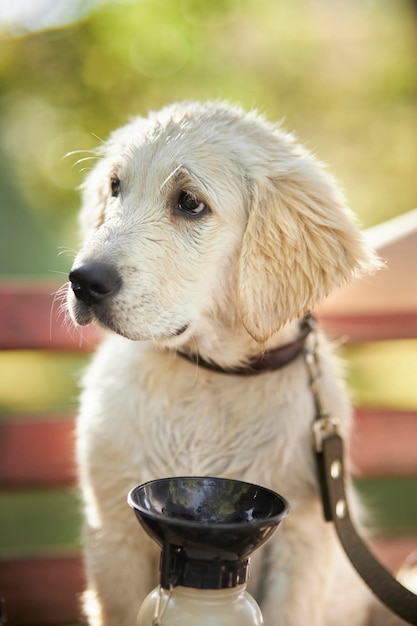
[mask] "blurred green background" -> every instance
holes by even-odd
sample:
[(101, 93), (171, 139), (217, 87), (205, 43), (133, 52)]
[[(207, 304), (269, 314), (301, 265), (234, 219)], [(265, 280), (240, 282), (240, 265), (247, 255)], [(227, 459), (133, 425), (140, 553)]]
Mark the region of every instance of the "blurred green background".
[[(154, 0), (106, 2), (67, 0), (1, 0), (0, 69), (0, 274), (67, 272), (76, 242), (75, 218), (78, 206), (77, 188), (90, 161), (75, 163), (88, 152), (65, 157), (71, 151), (93, 149), (114, 128), (133, 117), (176, 100), (221, 98), (242, 104), (245, 108), (258, 107), (270, 120), (280, 120), (327, 163), (337, 177), (365, 227), (413, 208), (416, 203), (417, 128), (417, 3), (407, 0)], [(10, 14), (21, 6), (19, 19), (13, 24)]]
[[(79, 203), (77, 189), (90, 166), (89, 153), (115, 128), (133, 116), (181, 99), (224, 99), (261, 110), (270, 120), (279, 120), (326, 163), (338, 179), (361, 223), (367, 227), (416, 207), (417, 123), (417, 3), (410, 0), (161, 0), (99, 2), (95, 0), (0, 0), (0, 275), (44, 276), (64, 284), (77, 244), (76, 216)], [(7, 353), (0, 357), (0, 417), (29, 410), (38, 413), (75, 408), (78, 372), (83, 360), (56, 355), (52, 362), (46, 355)], [(75, 494), (0, 493), (6, 515), (0, 516), (0, 551), (28, 551), (39, 546), (78, 545), (78, 514)], [(350, 354), (350, 376), (357, 402), (417, 409), (415, 342), (355, 349)], [(381, 490), (381, 525), (409, 530), (417, 527), (416, 483), (404, 481), (391, 489), (408, 508), (388, 507)], [(369, 485), (374, 500), (379, 498), (377, 484)]]

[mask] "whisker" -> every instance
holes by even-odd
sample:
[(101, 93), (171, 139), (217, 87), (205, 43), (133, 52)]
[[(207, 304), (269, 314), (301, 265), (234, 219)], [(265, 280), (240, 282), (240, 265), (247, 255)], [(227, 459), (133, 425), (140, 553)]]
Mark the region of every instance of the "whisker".
[(69, 283), (70, 282), (65, 282), (56, 292), (52, 292), (53, 298), (51, 305), (50, 314), (49, 330), (50, 336), (50, 340), (52, 340), (53, 315), (55, 307), (57, 302), (59, 303), (58, 310), (58, 318), (64, 315), (64, 322), (67, 313), (66, 304), (66, 293)]
[(74, 325), (68, 311), (67, 300), (67, 291), (69, 282), (65, 282), (56, 292), (53, 293), (53, 301), (51, 306), (50, 321), (50, 335), (52, 335), (52, 330), (53, 324), (52, 322), (54, 309), (58, 302), (57, 315), (57, 319), (61, 319), (61, 326), (74, 338), (74, 332), (79, 335), (79, 348), (83, 342), (82, 329), (79, 327)]
[(95, 133), (91, 132), (91, 135), (97, 139), (100, 143), (104, 144), (105, 142), (105, 140), (104, 140), (97, 135)]
[(183, 166), (184, 165), (180, 164), (173, 170), (163, 182), (160, 187), (160, 192), (163, 188), (169, 181)]
[(67, 272), (56, 270), (49, 270), (48, 273), (56, 275), (67, 276), (68, 274)]
[(82, 154), (97, 155), (96, 150), (93, 150), (86, 149), (82, 150), (74, 150), (66, 153), (62, 158), (62, 160), (74, 155)]
[[(91, 150), (89, 149), (78, 150), (74, 150), (67, 153), (63, 156), (61, 160), (74, 156), (79, 155), (86, 155), (79, 158), (72, 164), (71, 168), (73, 169), (77, 166), (85, 162), (90, 161), (94, 161), (102, 159), (103, 155), (100, 148)], [(84, 168), (79, 171), (82, 172), (86, 170)]]
[(102, 158), (98, 155), (93, 155), (95, 156), (89, 156), (78, 159), (77, 161), (73, 163), (72, 168), (73, 168), (81, 163), (88, 161), (95, 160), (99, 160)]
[(76, 256), (77, 252), (75, 249), (63, 246), (59, 246), (58, 248), (59, 252), (58, 251), (57, 256), (62, 256), (60, 255), (66, 254), (70, 255), (74, 257)]

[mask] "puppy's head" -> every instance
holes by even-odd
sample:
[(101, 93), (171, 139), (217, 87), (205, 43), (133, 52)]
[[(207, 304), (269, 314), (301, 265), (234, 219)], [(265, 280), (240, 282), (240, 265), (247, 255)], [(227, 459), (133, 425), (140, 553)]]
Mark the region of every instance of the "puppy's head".
[(131, 339), (152, 339), (165, 345), (177, 346), (202, 333), (209, 333), (223, 325), (231, 329), (243, 326), (254, 339), (263, 343), (284, 324), (312, 309), (332, 291), (357, 273), (369, 271), (377, 262), (366, 247), (337, 187), (318, 162), (298, 145), (291, 136), (267, 123), (259, 116), (220, 104), (185, 103), (169, 107), (144, 119), (138, 119), (113, 134), (104, 148), (102, 158), (85, 182), (81, 224), (85, 242), (75, 261), (70, 276), (69, 304), (73, 319), (81, 325), (95, 321)]

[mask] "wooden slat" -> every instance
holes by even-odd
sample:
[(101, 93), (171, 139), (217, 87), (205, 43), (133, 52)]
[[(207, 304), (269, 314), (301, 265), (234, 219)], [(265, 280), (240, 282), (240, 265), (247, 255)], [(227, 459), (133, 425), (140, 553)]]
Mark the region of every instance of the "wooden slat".
[(0, 421), (0, 487), (66, 486), (74, 483), (75, 475), (73, 443), (74, 437), (74, 419), (67, 415), (64, 419), (54, 420), (41, 420), (33, 421), (13, 419)]
[(40, 557), (31, 559), (21, 558), (0, 559), (0, 592), (5, 601), (8, 626), (37, 626), (41, 624), (47, 626), (55, 626), (82, 623), (81, 614), (80, 596), (85, 586), (82, 562), (80, 555), (63, 555), (65, 556)]
[(393, 410), (378, 408), (360, 408), (356, 412), (351, 451), (351, 461), (354, 473), (360, 476), (374, 477), (383, 476), (409, 476), (417, 474), (417, 412)]
[[(37, 626), (41, 624), (53, 626), (75, 623), (82, 623), (80, 597), (85, 585), (81, 558), (77, 555), (27, 559), (23, 558), (5, 559), (0, 560), (0, 589), (5, 600), (9, 626)], [(410, 553), (417, 549), (417, 534), (400, 537), (378, 537), (367, 541), (376, 555), (390, 572), (395, 573)]]
[(319, 314), (318, 318), (320, 326), (331, 338), (342, 338), (349, 342), (354, 343), (368, 342), (395, 339), (408, 339), (417, 337), (417, 312), (407, 312), (389, 313), (380, 312), (376, 313), (370, 313), (343, 315), (337, 314)]
[(0, 348), (13, 350), (17, 349), (75, 350), (92, 350), (99, 340), (101, 335), (94, 325), (83, 328), (82, 332), (72, 325), (65, 310), (59, 308), (66, 298), (63, 294), (59, 299), (55, 296), (57, 289), (56, 285), (44, 283), (20, 283), (2, 284), (0, 291)]
[[(74, 484), (75, 472), (73, 455), (74, 421), (73, 416), (66, 416), (57, 420), (36, 419), (13, 419), (0, 421), (0, 487), (46, 486), (68, 486)], [(351, 464), (355, 475), (371, 477), (384, 476), (408, 476), (417, 474), (417, 412), (369, 408), (357, 409), (351, 451)]]
[[(60, 307), (66, 296), (56, 299), (57, 285), (50, 283), (16, 283), (2, 284), (0, 288), (0, 348), (7, 349), (87, 350), (92, 350), (103, 335), (93, 324), (81, 330), (73, 327), (66, 314)], [(336, 314), (318, 314), (320, 325), (332, 337), (344, 337), (351, 342), (360, 342), (390, 339), (401, 339), (417, 337), (417, 312), (386, 313), (382, 312), (344, 315)]]
[[(10, 626), (57, 626), (79, 622), (81, 614), (79, 596), (84, 587), (83, 569), (80, 557), (73, 554), (50, 557), (45, 556), (33, 559), (13, 557), (0, 559), (0, 595), (5, 597)], [(9, 488), (67, 486), (74, 483), (75, 473), (73, 458), (73, 416), (62, 416), (59, 420), (41, 419), (6, 419), (0, 422), (0, 486)], [(0, 288), (0, 349), (38, 349), (45, 350), (88, 351), (94, 348), (100, 338), (100, 332), (93, 326), (82, 329), (82, 335), (65, 322), (65, 315), (59, 312), (60, 303), (54, 300), (55, 284), (16, 283), (7, 285), (3, 283)], [(417, 438), (417, 414), (410, 412), (363, 409), (357, 411), (351, 459), (360, 476), (407, 476), (417, 473), (417, 462), (415, 450)], [(385, 314), (379, 312), (375, 314), (330, 315), (325, 313), (318, 315), (321, 325), (331, 337), (344, 338), (351, 342), (360, 342), (417, 337), (417, 313), (406, 312)], [(376, 554), (391, 571), (396, 571), (409, 552), (417, 547), (417, 537), (378, 538), (372, 541)]]

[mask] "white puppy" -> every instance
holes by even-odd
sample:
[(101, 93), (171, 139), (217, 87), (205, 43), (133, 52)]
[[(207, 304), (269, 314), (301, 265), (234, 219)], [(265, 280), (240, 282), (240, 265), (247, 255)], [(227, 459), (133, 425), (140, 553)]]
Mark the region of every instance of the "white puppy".
[[(253, 565), (252, 582), (269, 626), (359, 626), (367, 621), (369, 595), (340, 550), (332, 525), (323, 521), (311, 438), (314, 404), (302, 355), (280, 370), (247, 375), (214, 372), (203, 365), (205, 361), (229, 370), (242, 367), (271, 349), (293, 342), (300, 334), (300, 320), (336, 288), (356, 274), (370, 271), (377, 264), (357, 229), (340, 192), (322, 166), (289, 135), (252, 113), (217, 103), (182, 103), (133, 121), (111, 135), (85, 184), (81, 221), (85, 242), (76, 259), (70, 276), (69, 305), (73, 320), (82, 326), (94, 321), (112, 331), (97, 352), (85, 377), (77, 433), (77, 453), (85, 517), (85, 556), (88, 579), (88, 615), (91, 625), (133, 626), (143, 597), (158, 581), (157, 550), (139, 527), (125, 500), (130, 487), (151, 479), (175, 475), (209, 475), (243, 479), (281, 492), (290, 501), (290, 515)], [(341, 419), (343, 433), (348, 436), (352, 412), (326, 339), (318, 337), (326, 408)], [(193, 355), (195, 364), (182, 355)]]

